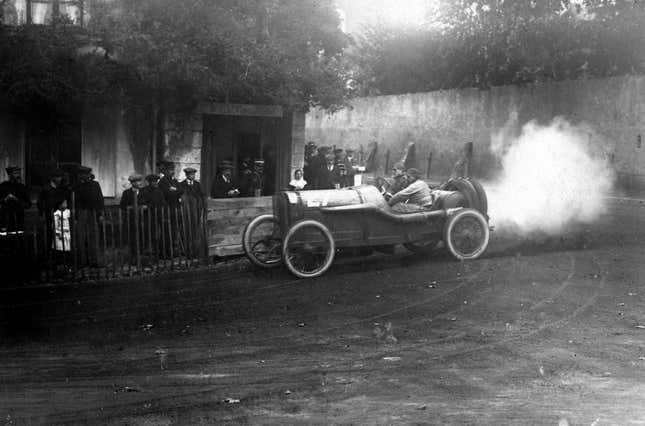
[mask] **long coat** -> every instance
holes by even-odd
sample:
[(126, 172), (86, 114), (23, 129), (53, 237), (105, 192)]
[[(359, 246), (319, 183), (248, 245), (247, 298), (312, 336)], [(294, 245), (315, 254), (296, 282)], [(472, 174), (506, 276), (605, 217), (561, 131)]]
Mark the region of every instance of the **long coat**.
[[(11, 231), (24, 229), (24, 210), (30, 207), (31, 203), (27, 189), (25, 185), (19, 182), (10, 181), (0, 182), (0, 227), (5, 227)], [(5, 200), (11, 193), (16, 199)]]
[(177, 208), (180, 204), (180, 199), (182, 194), (182, 190), (179, 182), (175, 179), (167, 176), (163, 176), (159, 181), (158, 185), (164, 194), (167, 203), (170, 207)]

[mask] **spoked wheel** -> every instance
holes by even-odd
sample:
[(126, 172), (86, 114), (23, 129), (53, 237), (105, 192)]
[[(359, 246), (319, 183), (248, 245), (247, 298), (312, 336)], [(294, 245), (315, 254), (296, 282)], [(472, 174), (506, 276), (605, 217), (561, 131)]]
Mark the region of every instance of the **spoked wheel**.
[(435, 239), (430, 239), (426, 240), (418, 241), (410, 243), (404, 243), (404, 247), (408, 250), (416, 254), (428, 255), (432, 253), (436, 250), (439, 240)]
[(489, 241), (490, 233), (486, 218), (479, 211), (472, 209), (462, 209), (448, 219), (445, 229), (445, 242), (452, 255), (459, 260), (477, 259), (486, 249)]
[(281, 234), (278, 220), (272, 215), (261, 215), (253, 219), (246, 227), (243, 234), (243, 248), (250, 261), (257, 266), (264, 268), (271, 268), (279, 266), (282, 262), (282, 245)]
[(326, 226), (321, 223), (314, 220), (305, 220), (295, 224), (288, 232), (285, 238), (283, 248), (283, 257), (288, 268), (293, 274), (301, 278), (309, 278), (316, 277), (324, 273), (331, 265), (333, 261), (335, 252), (335, 244), (332, 235)]

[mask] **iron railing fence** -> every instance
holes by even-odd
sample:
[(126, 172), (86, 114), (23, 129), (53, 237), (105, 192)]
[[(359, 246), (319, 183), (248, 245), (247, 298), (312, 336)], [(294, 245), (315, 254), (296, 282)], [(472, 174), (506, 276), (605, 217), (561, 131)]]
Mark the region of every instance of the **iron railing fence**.
[(28, 222), (23, 229), (0, 228), (0, 282), (5, 286), (33, 283), (90, 279), (104, 279), (189, 268), (200, 265), (208, 261), (204, 210), (196, 211), (185, 204), (176, 208), (165, 206), (130, 206), (125, 209), (114, 206), (107, 207), (101, 212), (93, 210), (75, 210), (73, 201), (69, 210), (50, 212)]

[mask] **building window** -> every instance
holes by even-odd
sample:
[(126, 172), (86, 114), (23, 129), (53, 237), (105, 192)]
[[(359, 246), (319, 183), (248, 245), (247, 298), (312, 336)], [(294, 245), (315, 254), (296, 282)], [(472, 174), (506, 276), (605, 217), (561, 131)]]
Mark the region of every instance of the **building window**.
[(41, 25), (45, 24), (49, 24), (56, 19), (66, 19), (76, 25), (82, 26), (88, 17), (85, 8), (85, 0), (7, 0), (2, 6), (0, 17), (3, 24), (10, 25), (37, 24)]

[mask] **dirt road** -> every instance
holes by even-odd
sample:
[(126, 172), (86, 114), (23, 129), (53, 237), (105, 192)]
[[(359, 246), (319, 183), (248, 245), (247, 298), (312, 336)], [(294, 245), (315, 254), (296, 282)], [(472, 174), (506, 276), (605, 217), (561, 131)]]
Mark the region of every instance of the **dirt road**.
[(461, 264), (446, 257), (427, 258), (400, 253), (339, 260), (321, 279), (295, 280), (283, 270), (173, 276), (163, 279), (2, 292), (3, 340), (0, 349), (0, 421), (6, 424), (317, 424), (541, 424), (608, 425), (645, 424), (645, 205), (614, 201), (611, 210), (596, 225), (572, 229), (566, 235), (529, 241), (496, 235), (485, 258)]

